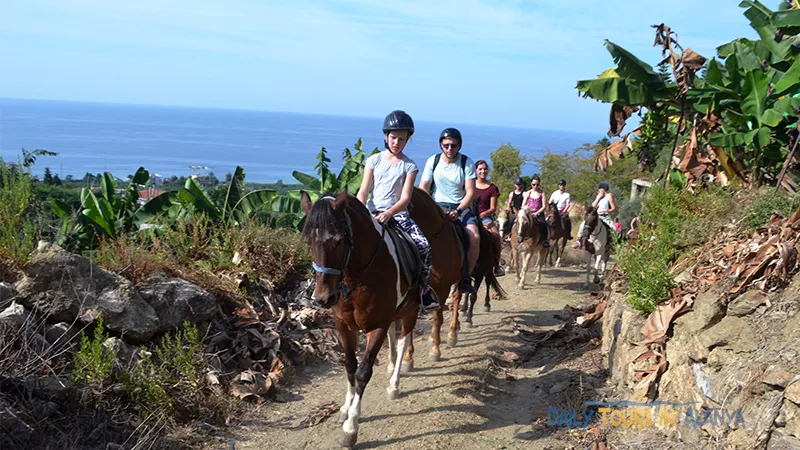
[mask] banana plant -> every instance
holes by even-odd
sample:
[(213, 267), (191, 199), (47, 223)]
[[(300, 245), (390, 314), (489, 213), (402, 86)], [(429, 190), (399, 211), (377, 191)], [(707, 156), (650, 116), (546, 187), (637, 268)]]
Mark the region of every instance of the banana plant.
[[(342, 154), (343, 166), (338, 175), (334, 174), (329, 167), (330, 160), (325, 147), (322, 147), (317, 156), (317, 162), (313, 169), (317, 172), (316, 176), (293, 170), (292, 176), (303, 185), (313, 201), (317, 200), (322, 194), (341, 191), (346, 186), (349, 192), (355, 194), (359, 190), (363, 177), (365, 160), (367, 156), (362, 147), (363, 142), (360, 137), (355, 144), (353, 153), (349, 148), (345, 148)], [(286, 195), (275, 198), (272, 203), (272, 208), (274, 212), (286, 213), (296, 215), (294, 222), (296, 228), (302, 228), (303, 222), (301, 215), (300, 190), (289, 191)], [(376, 147), (370, 154), (370, 156), (381, 151)]]

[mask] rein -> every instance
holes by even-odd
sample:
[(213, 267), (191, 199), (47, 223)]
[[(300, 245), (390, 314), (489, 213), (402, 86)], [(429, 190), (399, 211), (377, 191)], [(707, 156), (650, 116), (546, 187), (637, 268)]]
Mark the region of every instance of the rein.
[[(382, 232), (380, 241), (376, 246), (368, 263), (360, 276), (353, 281), (352, 288), (348, 287), (344, 280), (347, 272), (354, 243), (351, 237), (352, 233), (351, 222), (346, 210), (344, 211), (345, 223), (345, 234), (347, 249), (348, 247), (344, 268), (342, 269), (331, 268), (319, 265), (312, 260), (312, 267), (316, 272), (329, 275), (340, 276), (339, 285), (343, 292), (346, 301), (357, 288), (359, 283), (373, 263), (381, 246), (381, 243), (385, 243), (384, 237), (386, 228), (382, 225)], [(332, 201), (336, 199), (330, 196), (326, 196), (321, 199)]]

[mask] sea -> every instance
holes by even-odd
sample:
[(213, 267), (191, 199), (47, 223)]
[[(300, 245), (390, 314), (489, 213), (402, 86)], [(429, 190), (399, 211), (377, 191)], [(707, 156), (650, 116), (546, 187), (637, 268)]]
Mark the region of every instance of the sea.
[[(21, 149), (46, 149), (59, 155), (39, 157), (32, 169), (33, 174), (41, 176), (46, 168), (63, 179), (69, 174), (76, 178), (108, 171), (117, 178), (125, 179), (142, 165), (153, 175), (164, 177), (214, 174), (219, 180), (238, 166), (244, 167), (247, 182), (272, 183), (280, 180), (287, 184), (294, 183), (293, 171), (312, 173), (318, 152), (325, 147), (331, 160), (330, 167), (338, 171), (342, 164), (342, 153), (345, 148), (353, 149), (359, 138), (363, 139), (363, 149), (368, 153), (376, 147), (383, 148), (382, 117), (358, 117), (261, 111), (18, 99), (0, 99), (0, 157), (7, 162), (16, 162), (21, 155)], [(515, 146), (522, 154), (537, 157), (547, 152), (565, 152), (601, 138), (602, 134), (597, 134), (426, 121), (417, 120), (415, 133), (406, 148), (406, 154), (422, 168), (429, 157), (438, 152), (438, 135), (444, 127), (458, 127), (464, 138), (463, 152), (473, 159), (490, 161), (490, 153), (506, 142)], [(536, 170), (535, 164), (529, 163), (523, 169), (524, 174), (532, 175)]]

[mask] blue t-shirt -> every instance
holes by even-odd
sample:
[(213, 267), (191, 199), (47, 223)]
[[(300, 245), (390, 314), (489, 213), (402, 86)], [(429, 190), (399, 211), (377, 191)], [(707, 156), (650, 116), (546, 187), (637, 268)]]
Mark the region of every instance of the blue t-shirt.
[(443, 155), (440, 159), (435, 171), (433, 170), (434, 160), (436, 155), (431, 156), (426, 162), (421, 180), (424, 181), (433, 181), (435, 185), (433, 197), (436, 202), (443, 203), (451, 203), (458, 204), (462, 201), (466, 194), (465, 181), (477, 178), (474, 161), (467, 156), (463, 174), (461, 168), (461, 156), (459, 153), (454, 163), (448, 163)]

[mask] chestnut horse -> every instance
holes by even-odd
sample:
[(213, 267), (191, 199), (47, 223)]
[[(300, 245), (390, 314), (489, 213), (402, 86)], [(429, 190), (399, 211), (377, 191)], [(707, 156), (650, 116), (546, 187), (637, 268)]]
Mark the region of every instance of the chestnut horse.
[(525, 280), (529, 262), (534, 253), (538, 254), (537, 261), (537, 268), (536, 283), (541, 283), (541, 274), (547, 253), (548, 248), (544, 246), (542, 238), (541, 224), (540, 220), (532, 215), (529, 209), (523, 208), (518, 214), (511, 238), (512, 244), (512, 251), (516, 250), (518, 267), (516, 272), (518, 283), (518, 287), (524, 288)]
[[(344, 403), (340, 409), (339, 420), (343, 425), (343, 446), (352, 447), (357, 441), (360, 413), (365, 388), (371, 378), (376, 357), (388, 333), (392, 373), (387, 390), (390, 399), (395, 399), (398, 393), (401, 362), (416, 322), (419, 309), (419, 288), (409, 286), (402, 276), (395, 247), (391, 238), (356, 197), (348, 195), (346, 189), (334, 197), (326, 195), (313, 204), (307, 193), (301, 191), (301, 203), (307, 217), (302, 237), (310, 249), (315, 276), (315, 286), (311, 301), (324, 308), (333, 308), (335, 325), (344, 348), (348, 387)], [(367, 335), (366, 351), (360, 365), (356, 358), (359, 329)], [(396, 322), (401, 322), (400, 340), (396, 335)]]
[[(431, 277), (431, 286), (440, 302), (444, 306), (443, 300), (450, 297), (451, 318), (448, 336), (448, 345), (452, 347), (457, 344), (457, 334), (460, 328), (458, 316), (461, 297), (458, 284), (462, 277), (462, 257), (466, 251), (462, 246), (454, 228), (459, 225), (449, 220), (439, 206), (427, 192), (415, 186), (412, 196), (411, 205), (409, 209), (411, 218), (415, 221), (429, 241), (433, 258)], [(429, 352), (428, 361), (440, 361), (441, 328), (444, 322), (443, 308), (433, 312), (431, 335), (431, 348)], [(404, 360), (404, 365), (409, 368), (413, 368), (413, 342), (410, 342), (409, 352), (411, 355)]]
[(550, 248), (548, 251), (548, 265), (553, 266), (552, 258), (555, 253), (556, 256), (555, 267), (560, 267), (561, 257), (563, 256), (571, 231), (571, 221), (568, 216), (563, 219), (555, 203), (550, 203), (545, 212), (545, 217), (549, 228)]
[(468, 327), (472, 327), (472, 320), (474, 307), (477, 299), (477, 292), (484, 280), (486, 281), (486, 288), (484, 302), (484, 309), (487, 313), (491, 310), (490, 299), (490, 288), (494, 289), (500, 298), (505, 298), (507, 294), (499, 283), (494, 273), (494, 254), (502, 251), (502, 248), (496, 248), (496, 242), (492, 236), (491, 232), (479, 225), (480, 239), (480, 245), (479, 256), (471, 275), (474, 282), (476, 293), (467, 295), (467, 301), (464, 302), (461, 308), (461, 312), (466, 314), (465, 323)]

